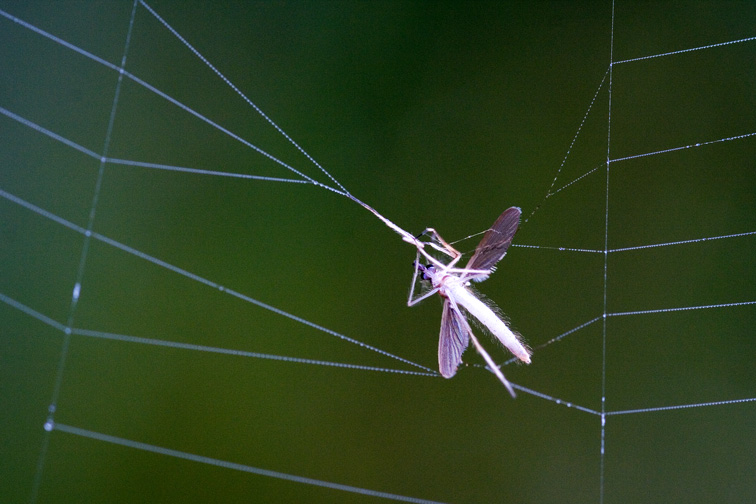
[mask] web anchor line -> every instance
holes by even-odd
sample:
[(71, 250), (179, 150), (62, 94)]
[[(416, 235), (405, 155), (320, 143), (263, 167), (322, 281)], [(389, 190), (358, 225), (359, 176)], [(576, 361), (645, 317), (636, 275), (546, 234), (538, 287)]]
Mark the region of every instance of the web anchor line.
[(704, 407), (741, 404), (742, 403), (756, 402), (756, 397), (752, 397), (750, 398), (735, 399), (697, 403), (676, 405), (657, 407), (652, 407), (636, 409), (611, 411), (606, 413), (607, 416), (612, 415), (612, 416), (642, 413), (647, 413), (667, 411), (686, 409)]
[(756, 397), (697, 403), (675, 405), (671, 406), (653, 407), (624, 410), (609, 410), (603, 413), (580, 405), (568, 402), (528, 388), (513, 384), (514, 388), (518, 390), (569, 408), (573, 408), (594, 415), (607, 417), (612, 416), (643, 413), (652, 413), (670, 411), (704, 407), (728, 406), (746, 403), (756, 402)]
[(55, 329), (68, 335), (74, 335), (99, 339), (171, 348), (236, 356), (314, 365), (333, 367), (366, 371), (373, 371), (420, 376), (440, 377), (438, 373), (432, 370), (426, 371), (415, 371), (338, 362), (271, 354), (185, 343), (119, 334), (79, 328), (71, 328), (0, 292), (0, 301)]
[[(756, 131), (744, 134), (734, 135), (717, 139), (700, 142), (644, 153), (626, 156), (609, 160), (610, 163), (614, 163), (669, 153), (683, 150), (696, 148), (719, 143), (745, 139), (756, 136)], [(551, 197), (572, 186), (602, 168), (606, 167), (606, 162), (602, 162), (601, 164), (584, 173), (571, 181), (555, 190), (548, 193), (544, 200)]]
[[(605, 252), (609, 254), (639, 250), (697, 243), (718, 240), (751, 236), (756, 235), (756, 231), (743, 232), (721, 235), (668, 242), (633, 246), (610, 249)], [(512, 247), (518, 247), (545, 250), (592, 253), (604, 253), (603, 250), (568, 247), (545, 246), (528, 244), (512, 244)]]
[(664, 313), (695, 310), (720, 308), (746, 306), (756, 304), (756, 300), (754, 301), (748, 301), (724, 303), (679, 307), (655, 309), (642, 310), (622, 312), (607, 313), (607, 317), (635, 315), (641, 315), (659, 313)]
[(744, 139), (756, 136), (756, 132), (751, 132), (745, 134), (735, 135), (718, 139), (691, 144), (645, 153), (627, 156), (611, 160), (611, 162), (618, 162), (663, 154), (687, 149), (700, 147), (718, 143)]
[[(344, 196), (348, 195), (348, 191), (338, 189), (322, 183), (303, 173), (205, 116), (188, 106), (128, 71), (122, 66), (116, 65), (29, 23), (0, 9), (0, 15), (21, 26), (32, 31), (45, 38), (118, 73), (119, 82), (125, 77), (164, 99), (212, 127), (248, 147), (277, 164), (301, 177), (303, 181)], [(80, 151), (99, 160), (107, 160), (106, 153), (101, 155), (67, 140), (62, 137), (11, 112), (6, 109), (2, 109), (3, 114)], [(324, 169), (315, 163), (329, 178), (334, 179)], [(337, 186), (342, 186), (337, 181)]]
[(69, 139), (23, 117), (5, 108), (0, 105), (0, 114), (16, 121), (44, 135), (92, 158), (107, 164), (121, 165), (195, 174), (257, 180), (273, 182), (299, 183), (308, 184), (313, 183), (305, 179), (290, 179), (240, 173), (215, 171), (145, 162), (130, 160), (104, 157)]
[(746, 42), (756, 41), (756, 36), (749, 37), (718, 43), (710, 44), (693, 48), (684, 49), (651, 55), (627, 59), (614, 62), (615, 65), (662, 57), (677, 55), (690, 52), (714, 48)]
[[(545, 195), (541, 201), (531, 212), (528, 217), (524, 219), (523, 224), (527, 223), (540, 208), (547, 199), (559, 192), (566, 187), (577, 181), (576, 179), (557, 190), (552, 192), (552, 190), (558, 179), (574, 146), (591, 111), (598, 95), (604, 85), (606, 78), (609, 73), (609, 69), (607, 69), (601, 80), (599, 85), (591, 100), (589, 105), (578, 127), (576, 132), (571, 141), (563, 158)], [(584, 174), (579, 179), (588, 174)], [(598, 167), (591, 171), (595, 171)]]
[(396, 501), (418, 504), (443, 504), (439, 502), (348, 485), (275, 471), (190, 453), (150, 444), (110, 435), (60, 423), (49, 423), (44, 426), (49, 431), (56, 431), (147, 452), (238, 471), (309, 485), (322, 487), (340, 491), (353, 493)]
[[(569, 146), (563, 158), (552, 182), (547, 191), (546, 198), (550, 197), (557, 192), (561, 191), (565, 186), (552, 193), (552, 191), (563, 168), (577, 140), (598, 96), (605, 83), (606, 79), (609, 74), (609, 68), (607, 68), (596, 91), (593, 96), (577, 130), (571, 141)], [(566, 185), (572, 184), (573, 182)]]
[(348, 342), (431, 373), (436, 373), (432, 369), (337, 332), (298, 316), (221, 285), (124, 244), (96, 232), (89, 231), (67, 220), (0, 189), (0, 196), (44, 217), (54, 221), (76, 232), (95, 239), (135, 256), (220, 291), (267, 310)]
[(143, 0), (139, 0), (139, 3), (152, 15), (172, 34), (196, 56), (227, 85), (249, 105), (275, 129), (280, 134), (288, 141), (334, 183), (341, 191), (335, 190), (333, 191), (345, 195), (350, 195), (349, 191), (294, 140), (252, 101), (235, 85), (213, 65), (193, 46), (159, 15)]
[(612, 249), (608, 252), (612, 253), (630, 251), (651, 248), (662, 247), (703, 242), (708, 241), (756, 235), (756, 231), (749, 231), (751, 232), (746, 232), (723, 235), (693, 239), (645, 245)]
[(127, 160), (111, 158), (106, 158), (105, 161), (112, 164), (122, 165), (177, 172), (189, 173), (193, 174), (225, 177), (273, 182), (297, 183), (304, 184), (311, 184), (312, 182), (302, 179), (292, 179), (249, 174), (234, 172), (219, 172), (219, 171), (176, 166), (154, 163)]
[(644, 413), (653, 413), (705, 407), (728, 406), (756, 402), (756, 397), (734, 399), (675, 405), (670, 406), (652, 407), (622, 410), (609, 410), (602, 412), (543, 393), (530, 388), (513, 383), (513, 387), (519, 391), (548, 401), (558, 405), (562, 406), (600, 417), (604, 417)]

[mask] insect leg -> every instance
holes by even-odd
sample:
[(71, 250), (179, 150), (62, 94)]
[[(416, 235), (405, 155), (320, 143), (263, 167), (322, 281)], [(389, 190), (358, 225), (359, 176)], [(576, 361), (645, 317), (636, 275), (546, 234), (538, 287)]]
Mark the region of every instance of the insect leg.
[(517, 397), (510, 382), (506, 378), (498, 367), (488, 353), (479, 342), (475, 336), (469, 324), (452, 297), (448, 297), (448, 301), (452, 304), (452, 309), (458, 312), (458, 316), (469, 336), (479, 354), (483, 357), (489, 368), (497, 377), (507, 389), (513, 398)]

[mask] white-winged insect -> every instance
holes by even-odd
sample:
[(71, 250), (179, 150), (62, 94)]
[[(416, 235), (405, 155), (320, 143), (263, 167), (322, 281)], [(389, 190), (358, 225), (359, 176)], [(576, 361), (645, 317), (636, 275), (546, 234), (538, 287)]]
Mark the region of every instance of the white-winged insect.
[[(463, 255), (448, 243), (432, 228), (428, 228), (419, 236), (414, 236), (384, 217), (368, 205), (349, 195), (355, 201), (370, 211), (401, 236), (404, 241), (413, 244), (417, 249), (413, 278), (407, 304), (411, 306), (437, 293), (444, 299), (438, 353), (440, 374), (446, 378), (454, 376), (461, 361), (463, 352), (471, 341), (492, 371), (515, 398), (514, 389), (490, 356), (476, 338), (462, 310), (474, 317), (484, 326), (509, 350), (521, 361), (529, 364), (531, 352), (490, 306), (481, 300), (470, 287), (470, 282), (480, 282), (486, 279), (493, 273), (496, 263), (503, 258), (518, 228), (521, 211), (518, 207), (511, 207), (504, 211), (495, 222), (485, 233), (474, 253), (464, 268), (455, 267)], [(419, 276), (421, 280), (430, 282), (430, 290), (414, 299), (414, 292)], [(445, 263), (434, 257), (426, 249), (426, 245), (448, 257), (449, 261)], [(435, 241), (423, 241), (419, 238), (430, 234)], [(424, 265), (420, 263), (421, 256), (428, 262)]]
[[(510, 329), (489, 304), (482, 301), (470, 287), (470, 281), (480, 282), (488, 278), (495, 268), (495, 264), (504, 257), (518, 228), (521, 210), (515, 206), (504, 211), (484, 235), (472, 256), (464, 268), (455, 267), (463, 255), (442, 239), (434, 229), (426, 229), (425, 234), (431, 233), (438, 243), (428, 242), (433, 247), (452, 259), (445, 264), (422, 253), (430, 261), (426, 266), (419, 262), (422, 248), (418, 252), (408, 303), (411, 306), (437, 293), (444, 299), (438, 349), (439, 369), (442, 375), (447, 378), (454, 376), (470, 339), (487, 364), (514, 397), (514, 390), (497, 365), (476, 338), (463, 312), (473, 316), (522, 362), (530, 363), (530, 352), (520, 340), (519, 336)], [(431, 289), (417, 298), (412, 298), (418, 277), (430, 283)]]

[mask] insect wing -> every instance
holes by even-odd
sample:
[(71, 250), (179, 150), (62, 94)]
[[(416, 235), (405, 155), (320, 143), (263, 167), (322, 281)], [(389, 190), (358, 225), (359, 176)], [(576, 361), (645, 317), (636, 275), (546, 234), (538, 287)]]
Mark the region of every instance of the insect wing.
[[(474, 254), (467, 264), (465, 269), (493, 271), (494, 266), (498, 261), (502, 259), (511, 243), (514, 235), (518, 229), (521, 212), (520, 208), (516, 207), (510, 207), (502, 213), (489, 230), (485, 233)], [(476, 274), (468, 274), (465, 279), (469, 279), (477, 281), (481, 281), (486, 279), (488, 275)]]
[(462, 314), (447, 300), (444, 301), (439, 342), (439, 353), (438, 353), (440, 373), (446, 378), (450, 378), (454, 376), (462, 359), (462, 355), (469, 342), (469, 338), (467, 330), (467, 323)]

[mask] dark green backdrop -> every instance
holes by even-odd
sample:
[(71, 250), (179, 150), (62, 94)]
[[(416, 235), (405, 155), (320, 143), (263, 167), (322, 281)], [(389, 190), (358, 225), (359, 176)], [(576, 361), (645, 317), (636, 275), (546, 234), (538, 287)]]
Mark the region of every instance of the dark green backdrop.
[[(349, 190), (412, 233), (432, 225), (450, 240), (485, 230), (504, 208), (517, 204), (530, 219), (516, 235), (515, 244), (604, 250), (609, 75), (593, 101), (611, 58), (617, 61), (755, 36), (756, 7), (750, 2), (617, 3), (612, 35), (612, 4), (608, 2), (469, 3), (465, 2), (240, 2), (221, 4), (152, 0), (154, 9)], [(476, 366), (463, 367), (453, 380), (275, 361), (72, 336), (54, 420), (68, 426), (253, 467), (417, 498), (448, 502), (745, 502), (756, 496), (756, 402), (608, 416), (601, 459), (601, 417), (525, 393), (512, 400), (493, 376)], [(366, 211), (347, 199), (311, 185), (246, 180), (106, 164), (94, 222), (94, 231), (194, 274), (385, 351), (435, 369), (440, 303), (434, 299), (410, 309), (405, 306), (415, 251)], [(507, 366), (505, 372), (515, 384), (600, 412), (603, 372), (608, 412), (756, 397), (755, 305), (607, 318), (605, 354), (601, 319), (540, 350), (538, 346), (603, 314), (604, 254), (514, 247), (481, 291), (498, 304), (535, 350), (531, 366)], [(378, 502), (382, 499), (220, 468), (43, 429), (65, 334), (7, 303), (0, 305), (0, 502), (28, 502), (37, 477), (40, 502)], [(395, 369), (416, 369), (238, 299), (94, 239), (90, 246), (73, 327), (175, 342)], [(615, 65), (612, 77), (610, 157), (614, 159), (756, 132), (756, 40), (672, 56)], [(756, 231), (756, 136), (612, 163), (608, 181), (608, 246), (612, 249)], [(0, 21), (0, 106), (97, 153), (102, 153), (118, 74), (3, 17)], [(755, 301), (754, 235), (609, 254), (606, 281), (607, 313)], [(293, 175), (127, 78), (122, 84), (108, 153), (109, 157), (216, 171), (285, 177)], [(139, 5), (125, 69), (320, 182), (328, 179)], [(84, 237), (2, 197), (0, 204), (0, 293), (65, 326)], [(0, 121), (0, 189), (86, 228), (100, 162), (2, 114)], [(1, 2), (0, 9), (118, 66), (121, 62), (132, 4), (124, 2)], [(598, 170), (543, 202), (568, 150), (555, 190), (598, 166)], [(506, 353), (482, 338), (499, 362)], [(458, 244), (465, 252), (474, 248), (477, 238)], [(44, 470), (36, 469), (45, 442)], [(465, 362), (481, 363), (471, 350)]]

